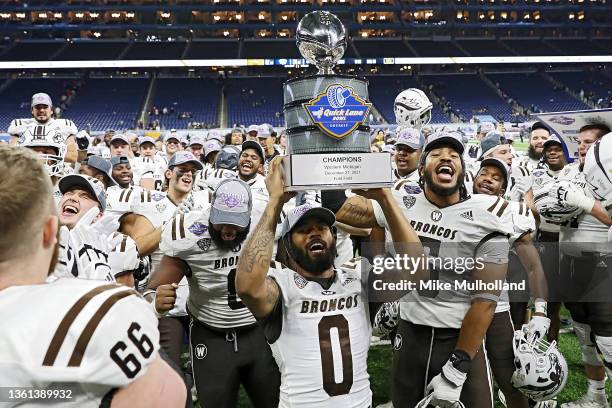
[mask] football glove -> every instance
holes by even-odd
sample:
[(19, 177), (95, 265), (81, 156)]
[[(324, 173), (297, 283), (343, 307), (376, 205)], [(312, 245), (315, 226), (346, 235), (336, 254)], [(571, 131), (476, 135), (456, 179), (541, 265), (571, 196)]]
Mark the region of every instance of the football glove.
[(570, 182), (566, 181), (561, 181), (556, 188), (556, 194), (560, 205), (564, 206), (577, 207), (588, 213), (590, 213), (595, 203), (595, 199), (591, 197), (587, 197), (581, 190)]
[(548, 330), (550, 326), (550, 319), (544, 316), (540, 316), (534, 315), (531, 319), (526, 326), (526, 331), (525, 338), (530, 342), (534, 342), (542, 338), (546, 337)]
[(397, 327), (399, 320), (399, 301), (393, 302), (387, 302), (383, 304), (376, 314), (373, 327), (374, 329), (374, 334), (379, 336), (383, 336), (387, 335), (391, 332)]
[(108, 255), (108, 260), (112, 275), (115, 277), (122, 275), (127, 271), (131, 272), (139, 268), (141, 262), (138, 254), (138, 250), (136, 244), (133, 239), (126, 235), (117, 232), (109, 241), (109, 245), (111, 249)]
[(433, 378), (427, 387), (427, 391), (431, 397), (430, 404), (442, 408), (452, 408), (463, 407), (463, 405), (460, 401), (460, 397), (463, 385), (467, 377), (467, 374), (462, 372), (453, 366), (450, 360), (442, 367), (442, 372)]
[(86, 131), (82, 130), (77, 133), (75, 137), (77, 145), (79, 151), (86, 151), (88, 148), (90, 143), (89, 140), (89, 136)]

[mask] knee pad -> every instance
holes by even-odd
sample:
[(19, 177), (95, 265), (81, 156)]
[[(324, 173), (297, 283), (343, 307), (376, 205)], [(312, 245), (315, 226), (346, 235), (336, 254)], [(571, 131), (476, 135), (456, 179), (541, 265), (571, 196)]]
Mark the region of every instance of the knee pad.
[(612, 337), (595, 336), (595, 338), (597, 347), (602, 357), (608, 379), (612, 380)]
[(575, 333), (577, 337), (580, 346), (582, 357), (583, 363), (593, 366), (601, 366), (603, 365), (595, 344), (592, 337), (590, 325), (573, 321), (573, 324)]

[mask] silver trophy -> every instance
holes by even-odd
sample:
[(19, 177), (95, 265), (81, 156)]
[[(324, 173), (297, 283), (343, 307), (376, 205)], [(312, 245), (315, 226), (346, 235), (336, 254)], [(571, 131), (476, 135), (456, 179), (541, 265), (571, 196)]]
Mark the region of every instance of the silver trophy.
[(370, 104), (366, 79), (345, 75), (334, 74), (333, 69), (345, 52), (347, 45), (346, 31), (340, 20), (334, 15), (326, 11), (315, 11), (305, 15), (299, 23), (296, 33), (296, 43), (301, 54), (309, 63), (317, 67), (318, 74), (288, 80), (284, 85), (284, 116), (288, 135), (287, 154), (284, 161), (287, 190), (311, 190), (346, 188), (388, 187), (392, 185), (392, 173), (389, 154), (370, 154)]
[(346, 30), (340, 20), (333, 14), (326, 11), (315, 11), (305, 15), (300, 21), (296, 33), (296, 40), (298, 48), (302, 56), (310, 63), (315, 65), (318, 69), (318, 74), (324, 74), (328, 75), (333, 74), (333, 68), (336, 64), (343, 56), (347, 46)]

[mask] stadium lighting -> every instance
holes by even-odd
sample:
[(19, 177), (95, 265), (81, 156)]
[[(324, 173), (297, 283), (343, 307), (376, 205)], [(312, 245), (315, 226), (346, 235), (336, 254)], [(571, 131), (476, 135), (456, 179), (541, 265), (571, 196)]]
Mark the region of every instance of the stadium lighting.
[(280, 17), (282, 18), (281, 19), (285, 21), (288, 19), (288, 16), (284, 15)]
[(583, 11), (580, 11), (578, 14), (578, 20), (584, 20), (585, 16)]
[(133, 18), (135, 17), (135, 13), (133, 12), (127, 12), (126, 15), (127, 18)]
[(54, 13), (54, 18), (59, 19), (63, 18), (62, 17), (62, 13), (56, 13), (58, 12)]
[(508, 13), (506, 11), (502, 11), (500, 14), (501, 18), (505, 20), (508, 18)]
[(369, 36), (368, 32), (364, 31), (361, 32), (361, 37), (366, 38)]
[(46, 19), (47, 17), (47, 13), (45, 12), (42, 12), (38, 13), (38, 18), (42, 19)]
[(26, 13), (19, 12), (15, 13), (15, 17), (19, 19), (25, 19), (26, 15), (24, 14)]
[(462, 11), (457, 11), (456, 18), (458, 19), (462, 19), (463, 15)]
[(242, 15), (240, 14), (236, 14), (235, 17), (236, 20), (240, 20), (242, 19)]
[(160, 15), (162, 18), (169, 18), (171, 17), (171, 13), (169, 12), (161, 12)]
[(90, 14), (89, 12), (89, 16), (92, 18), (97, 18), (99, 17), (99, 13), (95, 12), (91, 12)]
[(0, 18), (5, 19), (9, 19), (11, 17), (11, 13), (0, 13)]
[(223, 31), (223, 35), (227, 37), (228, 35), (229, 37), (230, 32), (226, 30), (227, 31)]
[(263, 13), (259, 13), (258, 15), (258, 19), (260, 20), (264, 20), (265, 19), (265, 15)]
[(212, 18), (216, 21), (219, 21), (220, 20), (220, 16), (216, 15)]
[(360, 17), (362, 21), (365, 21), (367, 17), (368, 16), (363, 15)]
[(112, 14), (111, 12), (111, 17), (116, 19), (120, 18), (121, 14), (117, 12), (113, 12)]
[(101, 33), (96, 31), (96, 32), (93, 33), (93, 36), (97, 38), (101, 37)]

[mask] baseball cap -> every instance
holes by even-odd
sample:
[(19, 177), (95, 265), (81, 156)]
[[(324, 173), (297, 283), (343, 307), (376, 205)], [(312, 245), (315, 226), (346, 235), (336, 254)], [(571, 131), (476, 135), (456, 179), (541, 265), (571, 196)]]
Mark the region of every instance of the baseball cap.
[(206, 140), (215, 140), (222, 144), (224, 144), (225, 140), (224, 136), (217, 130), (215, 129), (213, 129), (209, 131), (207, 135)]
[(397, 139), (395, 143), (396, 146), (400, 145), (404, 145), (409, 147), (415, 150), (422, 148), (425, 142), (424, 138), (420, 131), (416, 129), (406, 127), (398, 130), (397, 135)]
[(490, 153), (498, 146), (502, 145), (507, 144), (507, 141), (503, 134), (496, 131), (492, 131), (487, 133), (485, 137), (481, 140), (480, 145), (480, 151), (481, 153), (479, 158), (482, 158)]
[(121, 164), (130, 164), (128, 157), (124, 156), (113, 156), (115, 157), (111, 157), (110, 162), (111, 166), (114, 167)]
[(250, 148), (255, 149), (260, 157), (263, 164), (265, 161), (265, 153), (262, 146), (257, 142), (253, 140), (249, 140), (242, 143), (242, 151), (243, 151)]
[(172, 131), (172, 129), (164, 138), (164, 142), (166, 142), (170, 140), (170, 139), (174, 139), (178, 142), (180, 143), (180, 140), (178, 135), (176, 132), (176, 130)]
[(307, 203), (303, 205), (297, 206), (288, 212), (283, 222), (281, 233), (281, 237), (282, 237), (291, 232), (296, 225), (307, 218), (316, 218), (323, 221), (329, 226), (333, 226), (336, 220), (333, 212), (326, 208), (322, 207), (315, 207)]
[(111, 139), (110, 143), (112, 144), (114, 142), (118, 140), (120, 140), (126, 143), (126, 144), (130, 144), (128, 137), (124, 134), (118, 133), (120, 134), (115, 134)]
[(177, 151), (172, 157), (168, 163), (168, 168), (171, 168), (175, 166), (187, 163), (191, 163), (195, 165), (198, 170), (202, 170), (203, 166), (201, 162), (190, 152), (186, 151)]
[(155, 145), (155, 141), (153, 138), (146, 136), (145, 137), (141, 137), (139, 141), (139, 146), (141, 146), (146, 143), (151, 143), (154, 145)]
[(266, 138), (272, 135), (268, 125), (260, 125), (258, 128), (258, 132), (257, 137), (260, 138)]
[(230, 133), (239, 133), (244, 135), (245, 132), (243, 128), (241, 127), (236, 127), (232, 129)]
[(82, 163), (91, 167), (107, 175), (110, 180), (112, 184), (116, 184), (115, 180), (112, 177), (112, 165), (110, 161), (101, 157), (96, 155), (92, 155), (83, 160)]
[(530, 132), (531, 130), (531, 132), (538, 129), (544, 129), (550, 132), (550, 130), (543, 122), (537, 121), (531, 126)]
[(224, 179), (218, 185), (213, 195), (209, 219), (212, 224), (224, 224), (235, 225), (239, 227), (244, 227), (249, 226), (252, 207), (252, 199), (250, 187), (244, 181), (237, 179)]
[(231, 146), (224, 146), (216, 157), (215, 166), (216, 168), (221, 169), (235, 170), (237, 168), (240, 152), (237, 147)]
[(218, 151), (220, 151), (222, 147), (220, 143), (216, 140), (212, 139), (214, 140), (209, 140), (205, 142), (204, 147), (204, 157), (207, 157), (210, 153)]
[(97, 200), (103, 212), (106, 207), (106, 196), (104, 184), (99, 180), (89, 176), (78, 174), (71, 174), (63, 177), (59, 180), (58, 186), (61, 193), (64, 194), (71, 189), (75, 187), (79, 187), (91, 193)]
[(52, 106), (52, 101), (49, 95), (45, 93), (37, 93), (32, 96), (31, 106), (42, 105)]
[(454, 133), (446, 132), (438, 132), (432, 134), (427, 138), (427, 142), (424, 147), (424, 153), (432, 150), (437, 147), (445, 145), (449, 145), (453, 147), (458, 153), (462, 155), (464, 151), (464, 145), (461, 136)]
[(255, 132), (256, 134), (259, 130), (259, 127), (260, 126), (252, 124), (254, 125), (250, 125), (247, 130), (247, 133)]
[(551, 134), (549, 138), (543, 143), (543, 148), (545, 149), (549, 146), (555, 144), (562, 146), (563, 146), (563, 143), (562, 142), (556, 134)]
[(477, 129), (477, 133), (482, 133), (486, 134), (490, 132), (495, 130), (495, 124), (491, 122), (481, 122), (478, 127)]
[(481, 169), (486, 166), (494, 166), (500, 169), (506, 181), (505, 185), (507, 185), (507, 181), (509, 176), (509, 170), (507, 165), (501, 160), (496, 158), (491, 157), (489, 158), (483, 159), (480, 164), (480, 169)]
[(198, 135), (194, 135), (191, 139), (189, 144), (190, 146), (193, 145), (198, 144), (204, 146), (206, 143), (206, 139), (202, 136)]

